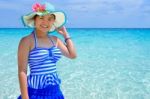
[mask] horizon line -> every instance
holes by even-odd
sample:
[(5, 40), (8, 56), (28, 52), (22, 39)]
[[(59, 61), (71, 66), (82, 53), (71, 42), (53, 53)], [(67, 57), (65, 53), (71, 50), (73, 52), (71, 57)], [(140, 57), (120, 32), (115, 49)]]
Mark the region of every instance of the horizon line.
[[(94, 28), (92, 27), (86, 28), (88, 27), (82, 28), (83, 27), (79, 28), (75, 27), (71, 27), (66, 29), (150, 29), (150, 27), (102, 27), (96, 28), (98, 27)], [(32, 28), (25, 28), (19, 27), (21, 28), (17, 27), (16, 28), (14, 27), (7, 27), (9, 28), (5, 27), (0, 27), (0, 29), (34, 29)]]

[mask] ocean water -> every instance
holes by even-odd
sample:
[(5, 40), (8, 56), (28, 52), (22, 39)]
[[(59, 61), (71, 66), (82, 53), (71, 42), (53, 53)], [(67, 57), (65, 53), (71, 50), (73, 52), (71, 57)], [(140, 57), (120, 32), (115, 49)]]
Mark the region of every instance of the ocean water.
[[(150, 99), (150, 29), (68, 29), (73, 41), (77, 51), (77, 58), (72, 60), (64, 57), (57, 63), (58, 74), (62, 81), (61, 86), (62, 91), (66, 99)], [(29, 34), (33, 29), (0, 29), (0, 73), (0, 99), (16, 99), (19, 94), (20, 94), (19, 87), (17, 71), (17, 50), (20, 39), (25, 36)], [(51, 34), (59, 37), (63, 40), (61, 36), (56, 33)]]

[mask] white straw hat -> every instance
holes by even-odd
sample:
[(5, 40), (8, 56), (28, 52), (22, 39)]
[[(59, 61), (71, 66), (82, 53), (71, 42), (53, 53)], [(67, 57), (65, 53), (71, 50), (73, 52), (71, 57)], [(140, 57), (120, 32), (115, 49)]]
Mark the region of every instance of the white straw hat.
[(53, 5), (49, 3), (45, 3), (42, 5), (38, 3), (37, 3), (32, 6), (33, 12), (32, 12), (29, 14), (28, 15), (24, 15), (22, 18), (22, 20), (25, 26), (27, 26), (31, 28), (34, 28), (34, 16), (37, 15), (41, 16), (43, 15), (50, 14), (54, 14), (56, 18), (55, 17), (55, 21), (54, 23), (49, 31), (49, 32), (53, 32), (55, 29), (60, 27), (66, 23), (66, 16), (64, 12), (60, 11), (55, 11), (55, 9)]

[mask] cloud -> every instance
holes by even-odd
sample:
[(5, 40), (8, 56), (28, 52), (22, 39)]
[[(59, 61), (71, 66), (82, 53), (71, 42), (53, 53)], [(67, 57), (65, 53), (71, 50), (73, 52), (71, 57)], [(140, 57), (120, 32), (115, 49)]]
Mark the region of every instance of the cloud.
[[(130, 26), (132, 27), (137, 26), (141, 24), (144, 24), (142, 25), (143, 27), (145, 23), (143, 22), (147, 22), (147, 26), (149, 25), (150, 28), (150, 4), (149, 0), (60, 0), (44, 0), (44, 2), (50, 2), (55, 5), (56, 9), (58, 9), (62, 10), (67, 13), (68, 21), (69, 21), (68, 25), (70, 25), (72, 27), (82, 27), (80, 26), (87, 27), (91, 27), (89, 26), (95, 27), (93, 26), (102, 27), (120, 27), (118, 26), (125, 27)], [(8, 16), (12, 15), (14, 22), (20, 23), (17, 21), (21, 15), (29, 13), (31, 10), (32, 3), (33, 4), (37, 2), (42, 2), (42, 0), (0, 0), (0, 10), (3, 14), (4, 15), (0, 15), (1, 16), (5, 17), (5, 20), (0, 20), (2, 25), (5, 24), (6, 27), (8, 24), (12, 26), (13, 26), (8, 20), (12, 21)], [(7, 24), (6, 21), (8, 21), (9, 22)], [(7, 12), (10, 11), (10, 13)]]
[(72, 10), (77, 11), (82, 11), (86, 12), (91, 11), (97, 11), (103, 13), (108, 13), (108, 14), (113, 12), (116, 13), (114, 12), (118, 13), (122, 12), (123, 13), (129, 13), (127, 14), (132, 13), (136, 11), (137, 13), (141, 7), (141, 5), (142, 5), (144, 1), (142, 0), (88, 0), (84, 1), (78, 0), (70, 0), (66, 3), (68, 3), (67, 6), (67, 8), (72, 8)]
[[(138, 13), (143, 8), (147, 9), (147, 7), (143, 7), (142, 5), (146, 5), (147, 0), (84, 0), (86, 1), (78, 0), (73, 0), (61, 1), (63, 2), (56, 0), (46, 0), (47, 2), (51, 2), (57, 4), (56, 6), (59, 5), (60, 10), (61, 8), (67, 10), (71, 10), (77, 12), (98, 12), (104, 14), (112, 14), (116, 13), (125, 14), (131, 14), (136, 12)], [(20, 10), (20, 8), (22, 9), (26, 9), (30, 10), (29, 6), (36, 2), (41, 2), (41, 0), (18, 0), (13, 0), (13, 2), (11, 2), (8, 0), (3, 0), (1, 1), (0, 2), (0, 8), (3, 9), (9, 9)], [(65, 8), (64, 6), (65, 4)]]
[[(150, 8), (150, 3), (148, 4), (149, 1), (141, 0), (88, 0), (84, 1), (80, 0), (70, 0), (65, 2), (66, 4), (65, 9), (68, 10), (70, 10), (70, 12), (68, 11), (69, 17), (69, 21), (71, 21), (75, 19), (79, 19), (80, 21), (80, 25), (84, 25), (85, 24), (94, 26), (95, 23), (95, 26), (104, 27), (135, 27), (133, 26), (137, 27), (139, 26), (144, 27), (144, 22), (148, 21), (149, 23), (150, 18), (147, 17), (150, 16), (149, 10)], [(73, 25), (78, 26), (78, 23), (76, 22), (73, 23), (75, 24)], [(73, 16), (76, 14), (78, 14), (78, 16)]]

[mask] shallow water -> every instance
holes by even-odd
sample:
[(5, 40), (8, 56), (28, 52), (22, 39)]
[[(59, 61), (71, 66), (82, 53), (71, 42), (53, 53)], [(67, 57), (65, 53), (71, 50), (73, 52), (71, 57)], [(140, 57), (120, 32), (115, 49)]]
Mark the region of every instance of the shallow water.
[[(77, 58), (72, 60), (64, 57), (59, 61), (57, 65), (58, 73), (60, 77), (62, 82), (61, 87), (62, 91), (67, 99), (149, 99), (150, 95), (150, 29), (68, 29), (76, 48), (78, 56)], [(20, 39), (24, 36), (28, 35), (33, 30), (29, 29), (0, 29), (0, 38), (1, 36), (0, 45), (1, 54), (0, 57), (0, 66), (1, 70), (0, 75), (1, 80), (0, 83), (0, 99), (15, 99), (20, 93), (19, 89), (19, 85), (17, 75), (17, 49)], [(63, 40), (61, 36), (56, 33), (51, 34), (59, 37)]]

